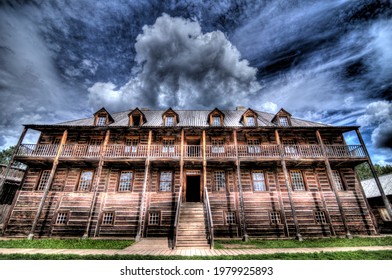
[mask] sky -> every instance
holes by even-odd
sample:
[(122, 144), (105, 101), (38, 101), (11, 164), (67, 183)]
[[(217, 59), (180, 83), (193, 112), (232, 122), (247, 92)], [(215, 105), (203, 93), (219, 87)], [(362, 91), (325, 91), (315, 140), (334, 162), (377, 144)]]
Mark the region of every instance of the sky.
[[(172, 109), (234, 109), (238, 105), (272, 113), (284, 108), (295, 117), (335, 125), (358, 125), (374, 163), (392, 163), (392, 2), (380, 0), (265, 0), (232, 1), (180, 0), (119, 0), (109, 1), (87, 0), (0, 0), (0, 149), (15, 145), (25, 124), (50, 124), (89, 117), (103, 106), (112, 113), (133, 108)], [(37, 135), (31, 132), (25, 137), (24, 143), (35, 143)], [(358, 143), (356, 136), (352, 133), (345, 136), (348, 143)]]

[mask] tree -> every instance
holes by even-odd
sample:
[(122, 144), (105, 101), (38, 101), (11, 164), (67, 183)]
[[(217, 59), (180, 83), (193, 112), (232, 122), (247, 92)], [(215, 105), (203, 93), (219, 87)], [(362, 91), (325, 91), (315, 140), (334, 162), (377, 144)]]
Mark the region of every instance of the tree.
[[(362, 180), (368, 179), (373, 177), (369, 165), (366, 163), (362, 163), (364, 164), (361, 164), (356, 167), (356, 171), (361, 181)], [(375, 164), (374, 167), (378, 176), (380, 176), (386, 174), (392, 173), (392, 165), (390, 164), (383, 165)]]
[[(12, 146), (8, 148), (1, 151), (0, 152), (0, 164), (8, 165), (11, 159), (13, 154), (16, 147), (14, 146)], [(19, 162), (15, 161), (14, 160), (13, 166), (16, 167), (25, 167), (25, 165)]]

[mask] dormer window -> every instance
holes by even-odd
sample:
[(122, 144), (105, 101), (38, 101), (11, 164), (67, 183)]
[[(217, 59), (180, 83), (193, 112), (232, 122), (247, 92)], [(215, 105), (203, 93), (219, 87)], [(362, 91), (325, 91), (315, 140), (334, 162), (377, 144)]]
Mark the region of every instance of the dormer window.
[(249, 126), (255, 126), (256, 124), (255, 125), (255, 120), (254, 116), (247, 116), (246, 119), (246, 125)]
[(132, 118), (132, 125), (135, 126), (140, 126), (141, 122), (141, 116), (139, 115), (133, 115)]
[(174, 126), (174, 116), (166, 116), (165, 122), (165, 126)]
[(137, 108), (136, 108), (128, 114), (129, 118), (129, 125), (132, 126), (140, 126), (144, 124), (147, 121), (145, 116), (142, 111)]
[(290, 126), (289, 124), (288, 117), (284, 116), (280, 116), (282, 117), (279, 117), (279, 124), (280, 126), (284, 126), (286, 127)]
[(216, 115), (212, 117), (212, 126), (221, 126), (221, 117), (218, 115)]
[(101, 115), (97, 117), (96, 124), (98, 126), (105, 126), (107, 122), (107, 117), (105, 115)]

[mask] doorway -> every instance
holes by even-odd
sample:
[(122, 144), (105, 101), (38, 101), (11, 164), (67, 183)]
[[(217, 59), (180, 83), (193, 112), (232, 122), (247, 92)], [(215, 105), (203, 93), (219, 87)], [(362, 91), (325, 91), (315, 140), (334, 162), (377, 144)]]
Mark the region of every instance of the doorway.
[(200, 181), (200, 175), (188, 175), (186, 178), (186, 202), (200, 202), (201, 200)]

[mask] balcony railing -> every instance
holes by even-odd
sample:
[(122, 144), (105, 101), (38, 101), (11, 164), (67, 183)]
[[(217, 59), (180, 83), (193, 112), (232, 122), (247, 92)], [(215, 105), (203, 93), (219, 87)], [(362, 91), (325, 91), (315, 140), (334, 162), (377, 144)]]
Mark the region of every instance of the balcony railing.
[[(23, 178), (25, 171), (24, 169), (12, 167), (9, 170), (8, 174), (6, 179), (9, 180), (17, 181), (21, 181)], [(0, 164), (0, 177), (4, 177), (6, 172), (7, 166), (2, 164)]]
[(239, 145), (238, 148), (238, 156), (241, 157), (250, 157), (248, 158), (257, 157), (265, 157), (269, 158), (274, 157), (280, 157), (279, 146), (280, 145)]
[[(322, 150), (320, 145), (284, 145), (268, 144), (266, 145), (237, 145), (238, 157), (243, 158), (280, 158), (281, 152), (285, 158), (323, 158)], [(104, 152), (104, 158), (146, 158), (148, 154), (148, 145), (139, 145), (131, 146), (120, 144), (108, 144)], [(65, 144), (61, 153), (60, 158), (99, 158), (103, 146), (83, 144)], [(41, 157), (54, 158), (60, 145), (45, 144), (24, 144), (19, 147), (16, 157)], [(366, 156), (362, 145), (325, 145), (326, 153), (329, 158), (365, 158)], [(149, 155), (152, 158), (180, 158), (181, 154), (181, 145), (151, 145)], [(236, 158), (237, 156), (235, 145), (207, 145), (205, 153), (207, 159), (222, 158)], [(184, 145), (184, 159), (203, 159), (203, 147), (199, 145)]]
[(52, 157), (56, 156), (59, 145), (51, 144), (24, 144), (20, 145), (18, 150), (17, 153), (18, 156), (33, 157)]
[(325, 147), (327, 156), (331, 158), (362, 158), (366, 157), (365, 151), (361, 145), (326, 145)]

